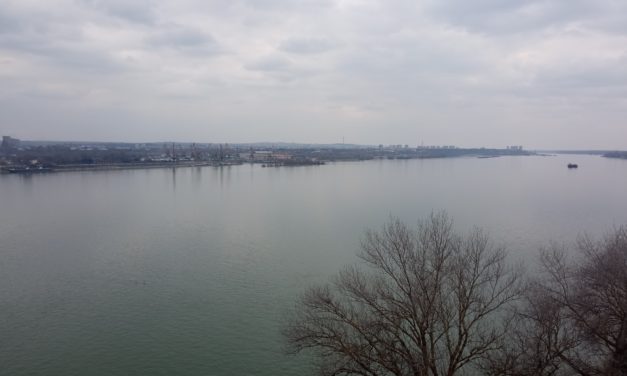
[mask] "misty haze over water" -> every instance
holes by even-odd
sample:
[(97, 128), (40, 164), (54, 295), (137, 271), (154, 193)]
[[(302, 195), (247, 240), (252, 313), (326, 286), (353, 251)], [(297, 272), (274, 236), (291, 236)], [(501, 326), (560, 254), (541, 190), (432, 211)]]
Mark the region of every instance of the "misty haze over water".
[[(262, 168), (258, 165), (190, 168), (0, 176), (0, 340), (0, 375), (167, 375), (282, 375), (305, 374), (305, 359), (283, 356), (279, 327), (284, 313), (306, 286), (325, 280), (343, 265), (353, 263), (364, 229), (380, 227), (391, 214), (412, 224), (432, 211), (446, 210), (462, 232), (476, 225), (488, 231), (495, 242), (506, 245), (512, 258), (532, 263), (540, 247), (552, 241), (572, 241), (585, 230), (596, 237), (627, 221), (627, 161), (590, 156), (571, 155), (552, 157), (517, 157), (351, 162), (296, 168)], [(576, 171), (565, 168), (570, 161), (580, 164)]]

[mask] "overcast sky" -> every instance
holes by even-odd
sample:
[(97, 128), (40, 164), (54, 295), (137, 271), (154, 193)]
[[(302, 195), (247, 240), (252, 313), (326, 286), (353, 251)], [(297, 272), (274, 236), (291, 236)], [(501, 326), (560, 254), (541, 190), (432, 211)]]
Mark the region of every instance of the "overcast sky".
[(271, 141), (326, 143), (397, 144), (451, 144), (461, 146), (498, 146), (521, 144), (529, 148), (588, 148), (627, 149), (627, 0), (524, 1), (520, 0), (289, 0), (0, 0), (0, 134), (39, 140), (248, 142)]

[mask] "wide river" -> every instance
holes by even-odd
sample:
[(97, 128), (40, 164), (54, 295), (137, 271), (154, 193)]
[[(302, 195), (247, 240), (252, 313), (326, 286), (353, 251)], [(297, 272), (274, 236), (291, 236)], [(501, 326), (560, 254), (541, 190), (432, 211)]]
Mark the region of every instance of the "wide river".
[[(0, 175), (0, 375), (308, 375), (306, 358), (285, 356), (279, 330), (287, 310), (306, 287), (326, 280), (346, 264), (355, 263), (361, 237), (367, 228), (378, 228), (393, 215), (412, 223), (434, 211), (446, 210), (462, 233), (475, 225), (486, 229), (496, 243), (508, 246), (511, 256), (533, 265), (539, 249), (551, 241), (572, 242), (583, 232), (597, 236), (627, 222), (627, 161), (574, 155), (551, 157), (516, 157), (350, 162), (311, 167), (263, 168), (259, 165), (96, 172), (74, 172), (28, 176)], [(579, 163), (578, 170), (566, 169), (567, 162)]]

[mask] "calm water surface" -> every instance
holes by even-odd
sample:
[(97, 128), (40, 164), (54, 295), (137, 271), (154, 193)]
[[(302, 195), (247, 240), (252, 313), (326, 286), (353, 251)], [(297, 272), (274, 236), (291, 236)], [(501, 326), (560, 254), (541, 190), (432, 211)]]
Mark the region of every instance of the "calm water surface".
[[(597, 236), (617, 225), (627, 224), (627, 162), (592, 156), (561, 156), (553, 157), (509, 157), (486, 159), (472, 158), (342, 163), (311, 167), (271, 168), (248, 166), (65, 173), (29, 176), (0, 175), (0, 375), (307, 375), (306, 359), (283, 356), (279, 329), (285, 311), (305, 287), (327, 279), (343, 265), (353, 262), (364, 229), (381, 226), (391, 214), (413, 223), (433, 210), (446, 210), (455, 219), (457, 228), (465, 232), (475, 224), (487, 230), (496, 242), (507, 245), (512, 255), (532, 262), (538, 248), (552, 240), (568, 242), (584, 231)], [(567, 162), (579, 163), (579, 170), (567, 170)]]

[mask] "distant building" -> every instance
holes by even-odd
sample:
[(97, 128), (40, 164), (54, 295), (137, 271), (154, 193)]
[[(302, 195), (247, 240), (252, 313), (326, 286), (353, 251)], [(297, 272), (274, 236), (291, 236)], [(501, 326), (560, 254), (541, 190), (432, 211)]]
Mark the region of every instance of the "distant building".
[(255, 160), (261, 161), (265, 161), (271, 159), (272, 155), (272, 151), (254, 151), (253, 158)]
[(292, 159), (292, 155), (288, 153), (278, 153), (278, 152), (272, 154), (272, 157), (277, 160), (287, 160)]
[(19, 139), (13, 138), (9, 136), (3, 136), (2, 139), (2, 143), (0, 144), (0, 148), (5, 150), (12, 149), (16, 149), (20, 147), (21, 142)]
[(283, 161), (292, 159), (293, 158), (292, 154), (286, 152), (264, 151), (254, 151), (250, 153), (240, 153), (239, 155), (241, 159), (264, 162), (266, 161), (279, 160)]

